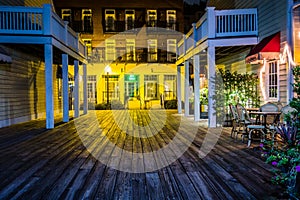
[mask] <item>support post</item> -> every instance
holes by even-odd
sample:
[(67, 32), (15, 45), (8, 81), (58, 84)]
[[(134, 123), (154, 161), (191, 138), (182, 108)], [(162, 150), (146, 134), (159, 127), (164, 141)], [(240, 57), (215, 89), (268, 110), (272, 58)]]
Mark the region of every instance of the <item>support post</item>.
[(181, 65), (178, 65), (177, 68), (177, 106), (178, 104), (177, 109), (179, 114), (183, 113), (182, 112), (182, 106), (181, 91)]
[(208, 28), (208, 38), (215, 38), (216, 36), (216, 30), (215, 32), (216, 28), (215, 11), (215, 7), (208, 7), (206, 8), (207, 12)]
[(79, 117), (79, 65), (78, 60), (75, 60), (74, 63), (74, 79), (75, 83), (74, 88), (74, 116), (75, 118)]
[(54, 105), (53, 86), (53, 68), (52, 70), (53, 62), (53, 48), (52, 44), (45, 44), (44, 47), (45, 67), (45, 79), (46, 99), (46, 127), (47, 129), (51, 129), (54, 128)]
[(189, 62), (187, 59), (185, 62), (185, 82), (184, 86), (185, 90), (184, 93), (184, 114), (185, 116), (189, 116), (189, 97), (190, 93), (189, 84)]
[(68, 122), (69, 120), (69, 93), (68, 76), (68, 55), (66, 54), (62, 54), (62, 76), (63, 82), (62, 86), (63, 90), (62, 92), (63, 100), (63, 122)]
[(88, 101), (87, 97), (88, 99), (87, 86), (87, 68), (86, 64), (83, 64), (83, 97), (84, 95), (83, 110), (84, 114), (87, 114), (88, 110)]
[(213, 97), (215, 93), (215, 87), (214, 80), (216, 80), (215, 60), (215, 47), (213, 46), (209, 46), (208, 49), (207, 53), (208, 71), (209, 82), (208, 83), (208, 119), (209, 119), (208, 123), (208, 127), (213, 128), (211, 127), (216, 127), (216, 116), (215, 109), (216, 103), (215, 105), (215, 100)]
[(200, 56), (198, 55), (194, 55), (194, 64), (193, 62), (194, 68), (194, 121), (199, 121), (200, 119), (200, 80), (199, 76), (200, 72)]

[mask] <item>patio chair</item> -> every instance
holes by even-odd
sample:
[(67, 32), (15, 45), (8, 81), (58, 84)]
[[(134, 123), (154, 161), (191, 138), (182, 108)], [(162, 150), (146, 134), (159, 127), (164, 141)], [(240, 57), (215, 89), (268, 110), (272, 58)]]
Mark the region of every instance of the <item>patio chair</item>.
[[(263, 123), (267, 124), (266, 125), (267, 132), (271, 134), (270, 135), (273, 142), (276, 134), (276, 127), (278, 124), (279, 120), (278, 116), (274, 115), (271, 116), (267, 116), (265, 120), (267, 121)], [(280, 111), (280, 108), (278, 107), (282, 107), (282, 104), (277, 104), (269, 102), (260, 107), (260, 111), (263, 112), (276, 112)], [(259, 119), (261, 120), (262, 123), (263, 121), (263, 119)]]
[[(256, 127), (255, 124), (256, 120), (255, 119), (251, 119), (248, 112), (243, 105), (242, 105), (238, 103), (236, 107), (237, 108), (237, 112), (239, 116), (240, 120), (239, 124), (239, 133), (241, 131), (242, 139), (242, 142), (244, 142), (244, 138), (246, 135), (247, 137), (249, 133), (248, 128), (249, 124), (251, 128), (252, 129)], [(240, 129), (241, 127), (242, 129), (242, 131)]]
[(235, 105), (229, 104), (230, 111), (232, 116), (232, 124), (231, 137), (234, 138), (232, 137), (237, 137), (238, 132), (240, 127), (239, 128), (240, 123), (240, 119)]

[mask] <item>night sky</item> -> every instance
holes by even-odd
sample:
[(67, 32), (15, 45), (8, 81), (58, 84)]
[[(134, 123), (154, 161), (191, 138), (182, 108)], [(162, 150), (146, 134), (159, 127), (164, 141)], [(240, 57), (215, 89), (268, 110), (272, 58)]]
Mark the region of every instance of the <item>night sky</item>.
[(183, 1), (189, 4), (199, 4), (200, 1), (202, 2), (206, 2), (207, 0), (185, 0)]

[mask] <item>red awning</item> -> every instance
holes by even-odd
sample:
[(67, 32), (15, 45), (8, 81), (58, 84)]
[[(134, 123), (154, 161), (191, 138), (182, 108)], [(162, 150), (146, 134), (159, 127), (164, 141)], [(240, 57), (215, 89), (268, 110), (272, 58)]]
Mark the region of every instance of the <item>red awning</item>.
[(246, 57), (246, 63), (254, 63), (252, 64), (258, 63), (264, 59), (269, 60), (279, 59), (280, 47), (280, 32), (279, 32), (265, 38), (255, 46), (254, 46)]

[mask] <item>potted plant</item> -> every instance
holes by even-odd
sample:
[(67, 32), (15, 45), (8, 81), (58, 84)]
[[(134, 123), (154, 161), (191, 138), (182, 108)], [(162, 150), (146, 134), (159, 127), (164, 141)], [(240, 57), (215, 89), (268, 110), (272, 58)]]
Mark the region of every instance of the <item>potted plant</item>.
[(200, 90), (200, 117), (203, 118), (207, 118), (208, 116), (208, 89), (209, 88), (205, 87), (201, 89)]

